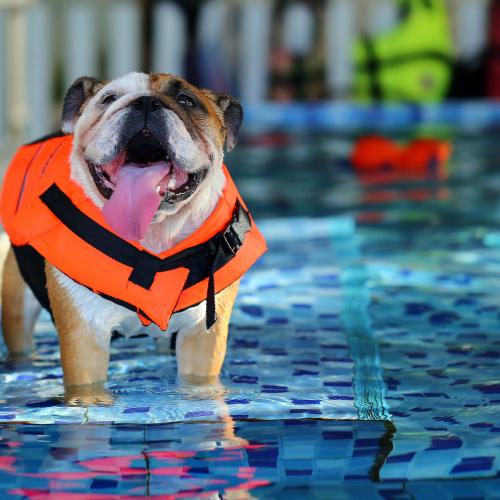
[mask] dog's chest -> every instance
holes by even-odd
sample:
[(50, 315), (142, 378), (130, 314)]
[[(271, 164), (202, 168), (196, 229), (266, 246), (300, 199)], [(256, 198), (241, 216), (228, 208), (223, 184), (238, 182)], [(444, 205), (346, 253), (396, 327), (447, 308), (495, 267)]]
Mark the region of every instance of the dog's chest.
[(163, 332), (155, 325), (144, 327), (139, 320), (137, 314), (94, 293), (85, 287), (78, 284), (59, 271), (55, 269), (57, 280), (70, 296), (74, 304), (80, 313), (83, 321), (91, 326), (96, 335), (96, 339), (99, 343), (108, 342), (111, 332), (115, 330), (126, 336), (131, 336), (140, 333), (147, 333), (153, 336), (160, 336), (169, 335), (175, 332), (183, 333), (205, 320), (206, 310), (206, 303), (204, 302), (178, 313), (172, 314), (167, 331)]

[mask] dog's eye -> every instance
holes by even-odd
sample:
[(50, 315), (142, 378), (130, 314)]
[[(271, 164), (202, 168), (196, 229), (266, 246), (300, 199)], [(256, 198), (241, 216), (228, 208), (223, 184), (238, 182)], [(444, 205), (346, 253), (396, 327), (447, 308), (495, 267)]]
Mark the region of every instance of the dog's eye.
[(118, 97), (117, 96), (113, 94), (110, 94), (108, 95), (101, 100), (102, 104), (106, 104), (106, 105), (110, 104), (118, 99)]
[(185, 94), (179, 94), (177, 97), (177, 101), (181, 104), (185, 106), (192, 107), (194, 107), (194, 100)]

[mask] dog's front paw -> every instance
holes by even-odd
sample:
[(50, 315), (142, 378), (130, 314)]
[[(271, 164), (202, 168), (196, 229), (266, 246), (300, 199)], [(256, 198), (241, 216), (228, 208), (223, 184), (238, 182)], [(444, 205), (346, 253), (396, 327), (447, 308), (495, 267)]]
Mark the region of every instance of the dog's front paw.
[(70, 386), (65, 388), (64, 400), (68, 406), (77, 406), (81, 407), (96, 406), (109, 406), (113, 405), (115, 401), (115, 397), (105, 388), (103, 384), (88, 384), (90, 385)]

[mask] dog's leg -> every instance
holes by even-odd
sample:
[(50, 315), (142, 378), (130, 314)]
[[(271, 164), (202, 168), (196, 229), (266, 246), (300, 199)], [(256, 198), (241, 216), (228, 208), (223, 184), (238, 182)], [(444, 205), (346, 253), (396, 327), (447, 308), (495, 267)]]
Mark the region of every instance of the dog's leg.
[[(224, 397), (226, 390), (219, 380), (219, 376), (224, 360), (226, 351), (229, 321), (237, 294), (239, 282), (235, 283), (217, 295), (216, 302), (218, 319), (209, 333), (206, 330), (204, 321), (192, 330), (185, 332), (180, 331), (178, 335), (176, 349), (178, 368), (180, 379), (180, 387), (185, 389), (190, 397), (200, 396), (205, 397), (210, 393), (210, 398), (218, 407), (218, 417), (221, 425), (214, 430), (217, 441), (221, 442), (226, 446), (245, 446), (249, 444), (247, 440), (237, 436), (233, 419), (230, 414), (229, 408)], [(187, 386), (183, 387), (183, 382), (187, 382)]]
[[(106, 381), (109, 361), (110, 331), (108, 336), (105, 332), (97, 332), (95, 328), (84, 320), (66, 288), (58, 281), (55, 269), (47, 263), (46, 268), (48, 293), (51, 307), (59, 337), (62, 367), (65, 387), (71, 389), (69, 392), (75, 392), (72, 388), (79, 386), (97, 385)], [(82, 393), (89, 397), (88, 391), (82, 388)]]
[(10, 248), (5, 259), (2, 280), (2, 330), (4, 340), (11, 355), (16, 356), (23, 356), (29, 354), (33, 347), (33, 329), (41, 309), (40, 305), (21, 275), (13, 250)]
[(216, 300), (217, 320), (211, 331), (207, 333), (204, 322), (198, 324), (191, 330), (178, 333), (176, 346), (178, 373), (185, 378), (200, 379), (215, 378), (219, 375), (225, 358), (229, 321), (238, 290), (239, 280), (217, 295)]

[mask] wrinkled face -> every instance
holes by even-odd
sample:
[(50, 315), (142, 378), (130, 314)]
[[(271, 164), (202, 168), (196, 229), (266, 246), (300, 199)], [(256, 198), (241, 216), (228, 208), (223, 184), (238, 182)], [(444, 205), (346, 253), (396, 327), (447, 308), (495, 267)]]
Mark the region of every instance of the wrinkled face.
[(157, 211), (173, 212), (191, 201), (199, 192), (208, 187), (221, 172), (224, 144), (229, 151), (234, 145), (242, 120), (241, 106), (234, 98), (200, 89), (173, 75), (133, 73), (106, 84), (85, 76), (77, 80), (67, 92), (63, 109), (63, 131), (75, 134), (72, 161), (72, 175), (87, 191), (89, 195), (103, 211), (111, 224), (129, 216), (136, 227), (123, 236), (139, 239)]

